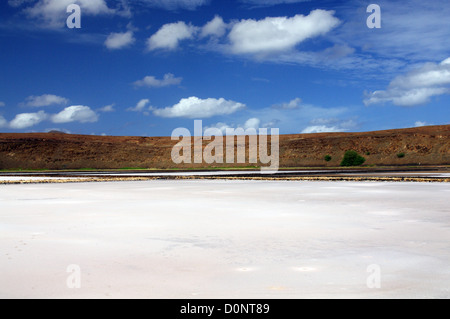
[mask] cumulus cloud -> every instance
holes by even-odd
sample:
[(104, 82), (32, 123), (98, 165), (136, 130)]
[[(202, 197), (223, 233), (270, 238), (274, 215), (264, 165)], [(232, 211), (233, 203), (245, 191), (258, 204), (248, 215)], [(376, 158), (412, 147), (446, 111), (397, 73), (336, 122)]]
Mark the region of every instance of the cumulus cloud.
[(134, 33), (133, 31), (126, 31), (128, 32), (120, 33), (111, 33), (106, 40), (104, 44), (108, 49), (112, 50), (116, 50), (121, 49), (127, 47), (131, 45), (135, 42)]
[(193, 38), (198, 29), (198, 28), (191, 25), (187, 25), (184, 21), (180, 21), (176, 23), (167, 24), (163, 25), (158, 31), (147, 40), (147, 47), (150, 51), (159, 49), (172, 50), (176, 49), (180, 41)]
[[(226, 123), (222, 122), (219, 122), (215, 124), (208, 126), (204, 126), (205, 134), (207, 134), (208, 130), (213, 129), (217, 129), (222, 132), (223, 135), (227, 135), (227, 129), (231, 129), (234, 130), (239, 129), (243, 129), (244, 131), (249, 129), (253, 129), (257, 130), (261, 128), (261, 120), (258, 118), (249, 118), (244, 124), (234, 125), (230, 125)], [(266, 125), (263, 127), (267, 127)], [(246, 133), (249, 131), (245, 132)]]
[(366, 106), (374, 104), (381, 104), (389, 102), (399, 106), (412, 106), (429, 103), (432, 97), (450, 93), (450, 57), (439, 64), (433, 63), (427, 63), (421, 67), (406, 74), (397, 77), (391, 82), (386, 90), (381, 90), (367, 93), (364, 102)]
[(219, 115), (228, 115), (243, 109), (247, 106), (244, 104), (224, 99), (224, 98), (217, 99), (211, 98), (205, 99), (201, 99), (197, 97), (190, 97), (180, 100), (179, 103), (171, 107), (167, 107), (163, 109), (157, 109), (153, 111), (153, 114), (160, 117), (173, 118), (178, 117), (191, 118), (207, 118)]
[(62, 105), (66, 104), (70, 101), (69, 100), (63, 97), (58, 96), (50, 94), (43, 94), (45, 95), (37, 96), (32, 96), (28, 97), (23, 105), (30, 107), (41, 107), (55, 105)]
[(132, 108), (128, 108), (127, 111), (138, 112), (143, 112), (154, 109), (151, 106), (147, 107), (149, 105), (150, 101), (149, 99), (143, 99), (139, 101), (136, 106)]
[(174, 85), (178, 85), (184, 80), (180, 77), (175, 77), (172, 73), (168, 73), (164, 75), (163, 79), (160, 80), (153, 76), (148, 76), (144, 77), (144, 79), (134, 82), (134, 85), (140, 87), (147, 87), (151, 88), (154, 87), (158, 88), (170, 86)]
[(24, 113), (16, 115), (16, 117), (10, 122), (9, 126), (13, 129), (22, 129), (34, 126), (40, 123), (48, 118), (48, 116), (44, 111), (40, 111), (36, 113)]
[(342, 132), (346, 132), (353, 128), (357, 127), (357, 123), (353, 120), (342, 120), (334, 118), (326, 119), (328, 118), (319, 118), (311, 121), (309, 126), (304, 129), (301, 133), (305, 134), (314, 133), (325, 133)]
[(53, 123), (69, 123), (73, 122), (88, 123), (93, 123), (98, 121), (98, 116), (90, 107), (86, 106), (78, 105), (74, 105), (76, 106), (71, 106), (66, 108), (59, 113), (52, 116), (51, 119)]
[(31, 7), (25, 8), (25, 13), (32, 17), (45, 21), (47, 27), (59, 27), (64, 25), (67, 12), (67, 7), (71, 4), (76, 4), (80, 6), (83, 13), (89, 15), (110, 14), (116, 12), (108, 7), (105, 0), (40, 0)]
[(232, 52), (236, 54), (268, 54), (292, 49), (297, 45), (307, 39), (316, 37), (327, 33), (337, 26), (341, 22), (334, 15), (334, 11), (319, 10), (312, 11), (308, 16), (301, 15), (297, 15), (291, 18), (285, 17), (268, 17), (262, 20), (242, 20), (233, 25), (232, 29), (229, 34), (229, 38)]
[(43, 111), (32, 113), (25, 113), (17, 114), (13, 120), (8, 123), (4, 118), (0, 116), (0, 127), (8, 127), (12, 129), (23, 129), (31, 127), (39, 124), (44, 121), (49, 120), (54, 123), (68, 123), (73, 122), (88, 123), (92, 123), (98, 121), (98, 115), (92, 110), (88, 107), (79, 105), (80, 106), (71, 106), (66, 108), (58, 114), (48, 114)]
[(253, 128), (251, 129), (256, 129), (260, 128), (261, 120), (257, 118), (251, 118), (245, 122), (244, 127), (246, 129)]
[(390, 88), (385, 91), (375, 91), (371, 93), (367, 94), (367, 98), (363, 101), (366, 106), (374, 104), (382, 104), (387, 102), (391, 102), (395, 105), (400, 106), (414, 106), (429, 103), (432, 97), (442, 95), (450, 92), (448, 88), (414, 88), (407, 90), (400, 90), (396, 88)]
[(345, 45), (336, 45), (321, 52), (306, 52), (295, 50), (296, 46), (305, 41), (326, 34), (339, 25), (341, 21), (334, 16), (334, 11), (327, 11), (318, 9), (305, 16), (299, 14), (292, 17), (270, 17), (260, 20), (250, 19), (225, 23), (222, 17), (217, 15), (202, 27), (193, 26), (182, 21), (164, 25), (147, 40), (147, 51), (153, 51), (158, 49), (169, 50), (175, 50), (183, 40), (194, 40), (198, 42), (209, 38), (209, 43), (202, 48), (218, 52), (234, 55), (243, 55), (260, 60), (279, 62), (292, 62), (304, 64), (320, 65), (345, 58), (356, 51)]
[(203, 26), (201, 30), (200, 37), (214, 36), (215, 37), (221, 37), (226, 33), (227, 29), (227, 25), (220, 16), (215, 16), (214, 18), (205, 25)]
[(142, 4), (143, 3), (153, 7), (156, 7), (168, 10), (175, 10), (179, 9), (194, 10), (201, 6), (208, 4), (211, 0), (140, 0)]
[(107, 105), (97, 110), (100, 112), (108, 113), (115, 112), (114, 106), (116, 105), (114, 104), (110, 104), (112, 105)]
[(270, 106), (256, 109), (250, 107), (232, 115), (233, 121), (220, 119), (217, 124), (207, 124), (211, 127), (220, 129), (223, 133), (228, 128), (242, 128), (254, 126), (261, 128), (278, 128), (282, 134), (298, 134), (303, 130), (308, 131), (307, 128), (312, 131), (353, 131), (359, 129), (361, 124), (356, 117), (352, 116), (353, 109), (346, 107), (321, 107), (302, 102), (298, 108), (284, 109), (274, 108)]
[(319, 133), (324, 133), (341, 132), (345, 132), (345, 130), (337, 127), (330, 127), (323, 125), (316, 125), (314, 126), (310, 126), (306, 128), (301, 132), (302, 134)]
[(441, 64), (429, 63), (425, 64), (423, 67), (411, 72), (407, 75), (398, 77), (392, 81), (392, 85), (396, 87), (408, 89), (412, 87), (424, 87), (437, 86), (450, 85), (450, 58), (449, 58), (439, 63)]
[(302, 102), (302, 99), (298, 98), (296, 98), (287, 103), (284, 103), (272, 105), (272, 108), (277, 109), (286, 110), (295, 109), (299, 108)]

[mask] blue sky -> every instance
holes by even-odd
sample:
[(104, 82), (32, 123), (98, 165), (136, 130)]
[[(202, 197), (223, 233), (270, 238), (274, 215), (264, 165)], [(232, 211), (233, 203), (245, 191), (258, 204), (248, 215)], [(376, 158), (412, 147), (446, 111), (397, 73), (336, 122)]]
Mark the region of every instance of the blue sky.
[[(228, 127), (279, 128), (281, 134), (324, 132), (354, 132), (450, 123), (450, 7), (447, 1), (376, 1), (226, 0), (3, 0), (0, 4), (0, 132), (43, 132), (55, 129), (76, 134), (147, 136), (169, 136), (175, 128), (185, 127), (193, 131), (194, 119), (202, 119), (204, 127), (216, 127), (224, 130)], [(381, 7), (381, 28), (370, 29), (367, 25), (367, 8), (373, 2)], [(81, 9), (81, 28), (69, 29), (66, 24), (69, 4), (77, 4)]]

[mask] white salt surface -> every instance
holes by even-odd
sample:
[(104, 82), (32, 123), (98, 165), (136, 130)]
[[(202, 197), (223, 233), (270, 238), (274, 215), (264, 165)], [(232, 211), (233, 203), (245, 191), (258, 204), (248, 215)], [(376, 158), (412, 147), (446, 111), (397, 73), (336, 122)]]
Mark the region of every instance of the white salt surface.
[[(0, 185), (0, 298), (276, 298), (450, 298), (450, 212), (448, 201), (450, 191), (449, 184), (405, 183), (232, 181), (166, 181), (67, 184)], [(80, 288), (70, 288), (79, 278)]]
[(73, 179), (75, 178), (55, 177), (43, 177), (25, 176), (0, 176), (0, 181), (9, 181), (13, 182), (18, 181), (34, 181), (53, 180), (68, 180)]
[[(200, 171), (178, 172), (163, 172), (151, 173), (147, 172), (131, 173), (101, 173), (78, 173), (77, 175), (83, 176), (96, 175), (107, 176), (105, 177), (114, 176), (126, 177), (145, 176), (205, 176), (209, 176), (216, 175), (214, 176), (234, 175), (257, 174), (265, 175), (269, 175), (273, 173), (295, 173), (298, 171), (263, 171), (259, 170), (253, 171), (246, 171), (244, 170), (240, 171)], [(315, 173), (322, 172), (327, 173), (323, 170), (317, 171), (311, 170), (307, 173)]]
[(382, 173), (349, 173), (337, 174), (337, 175), (364, 176), (370, 175), (379, 176), (412, 176), (423, 177), (436, 178), (434, 177), (446, 178), (450, 177), (450, 173), (428, 172), (384, 172)]

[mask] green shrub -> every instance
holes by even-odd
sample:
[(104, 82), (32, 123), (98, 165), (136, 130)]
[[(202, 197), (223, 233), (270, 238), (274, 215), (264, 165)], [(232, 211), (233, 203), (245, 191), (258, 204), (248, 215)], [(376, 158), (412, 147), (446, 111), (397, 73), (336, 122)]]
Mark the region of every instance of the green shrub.
[(340, 165), (348, 167), (349, 166), (359, 166), (365, 163), (366, 159), (358, 154), (356, 151), (350, 150), (346, 152), (342, 161)]
[(332, 160), (332, 157), (330, 155), (326, 155), (324, 158), (324, 160), (328, 162)]
[(406, 154), (402, 152), (403, 153), (398, 153), (397, 156), (399, 158), (403, 158), (407, 155)]

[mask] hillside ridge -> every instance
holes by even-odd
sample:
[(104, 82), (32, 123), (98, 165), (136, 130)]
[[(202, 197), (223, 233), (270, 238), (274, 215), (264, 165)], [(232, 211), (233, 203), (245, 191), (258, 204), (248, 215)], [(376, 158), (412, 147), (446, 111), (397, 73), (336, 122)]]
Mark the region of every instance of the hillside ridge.
[[(0, 169), (75, 169), (86, 168), (101, 169), (140, 168), (173, 169), (172, 168), (240, 167), (259, 166), (248, 162), (241, 164), (174, 164), (171, 158), (172, 149), (178, 141), (172, 141), (170, 137), (97, 136), (50, 133), (0, 133)], [(335, 167), (339, 165), (346, 150), (355, 150), (366, 158), (366, 165), (386, 166), (419, 165), (450, 165), (450, 125), (442, 125), (368, 132), (346, 133), (321, 133), (280, 135), (280, 167)], [(324, 159), (327, 154), (332, 158), (328, 163)], [(209, 144), (209, 141), (203, 141), (204, 146)], [(401, 152), (405, 157), (398, 157)]]

